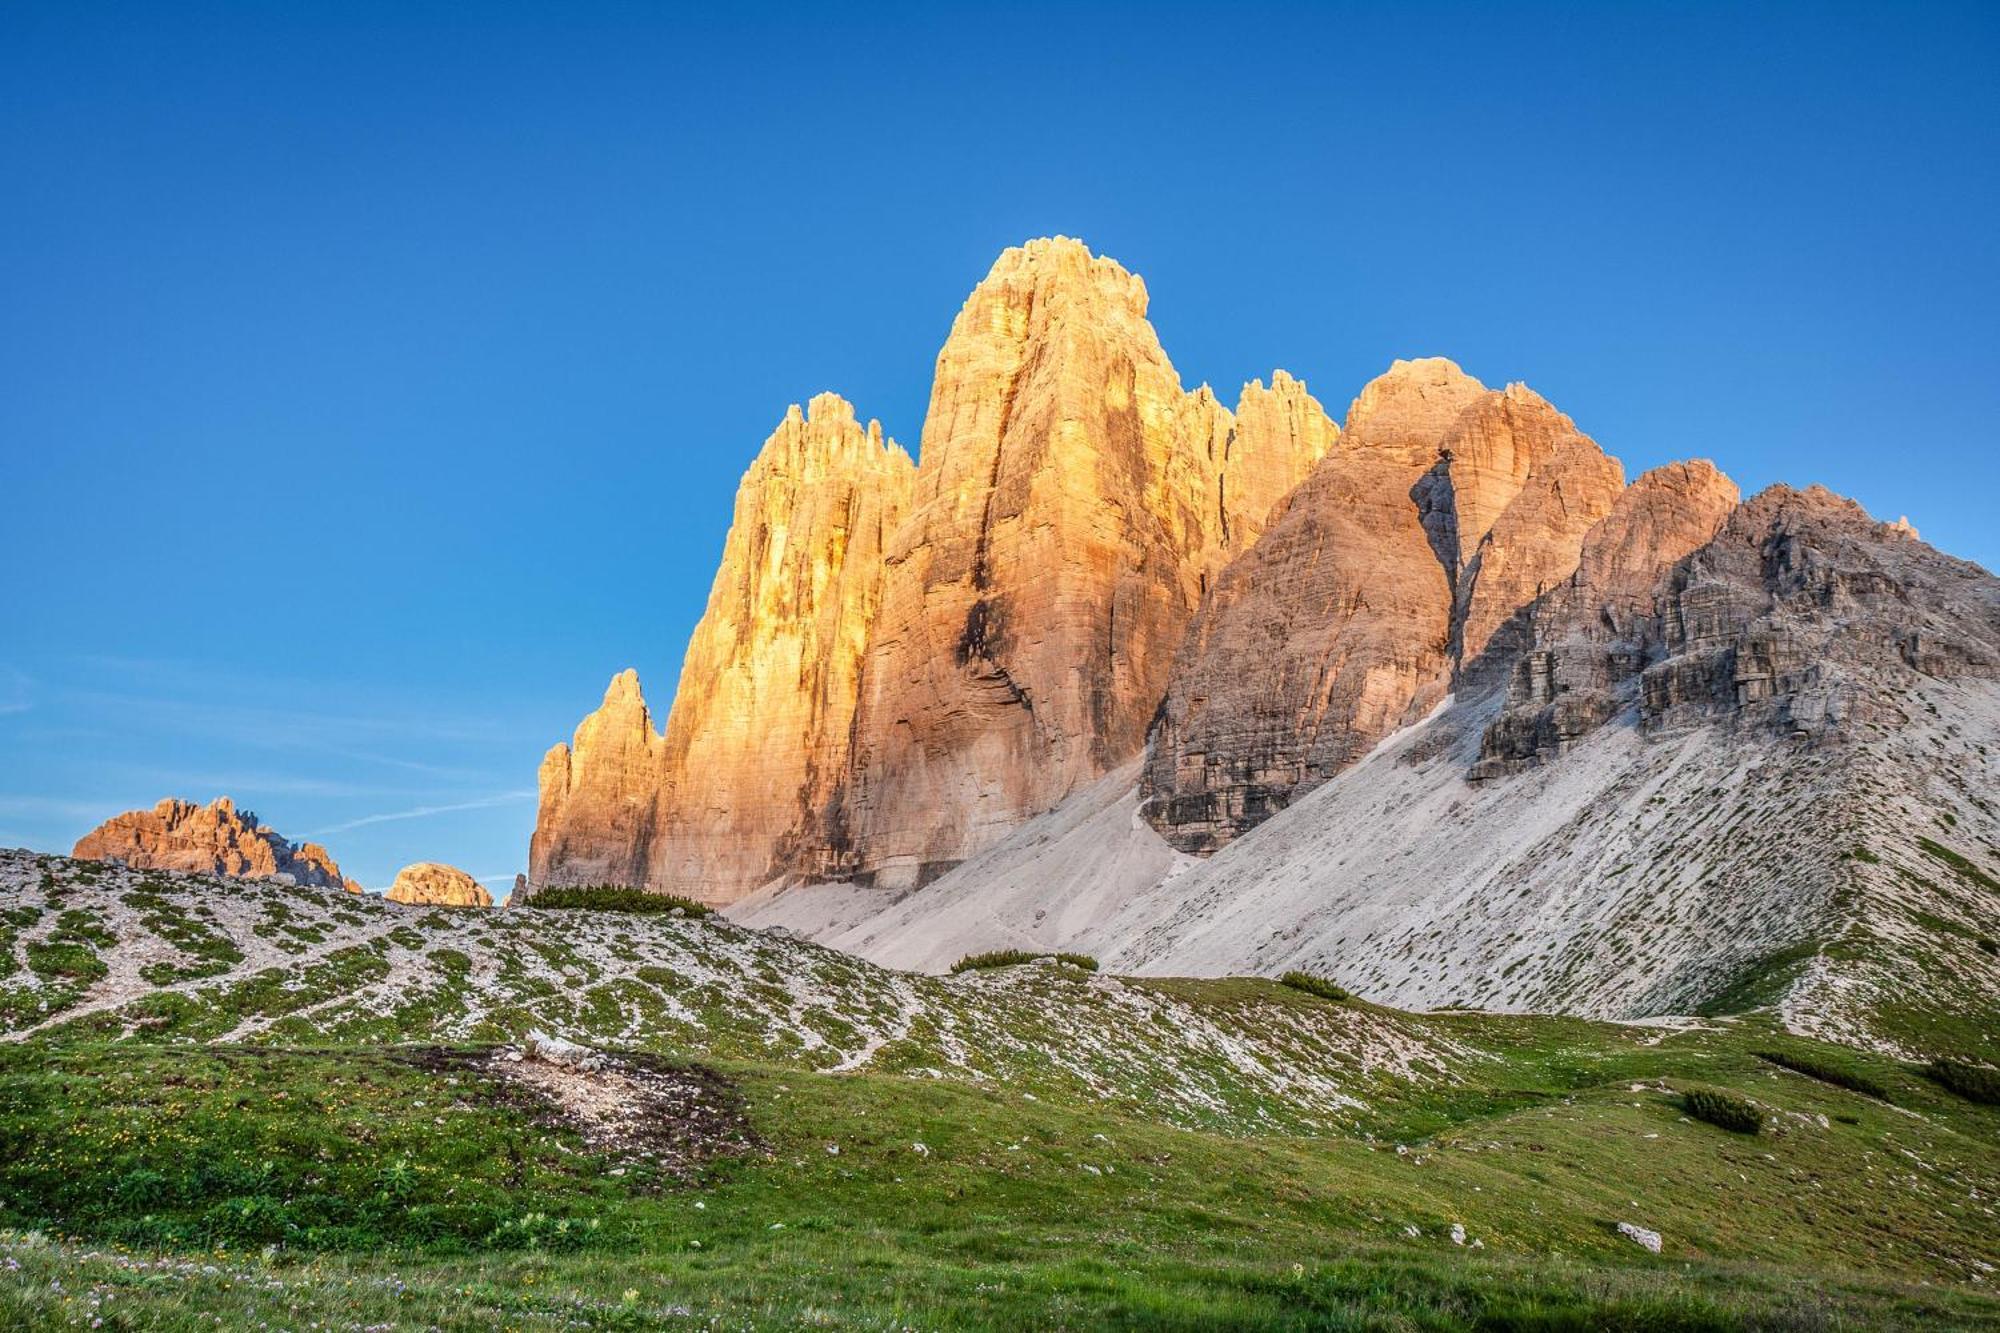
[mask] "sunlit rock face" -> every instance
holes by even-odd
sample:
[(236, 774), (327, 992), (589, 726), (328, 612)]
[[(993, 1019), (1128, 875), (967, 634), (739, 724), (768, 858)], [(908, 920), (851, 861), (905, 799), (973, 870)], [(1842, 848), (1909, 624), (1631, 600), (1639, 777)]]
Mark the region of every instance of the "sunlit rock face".
[(385, 896), (388, 901), (408, 905), (487, 908), (493, 905), (490, 893), (470, 874), (452, 866), (435, 862), (419, 862), (405, 867), (400, 871)]
[(912, 513), (889, 548), (882, 610), (863, 672), (851, 770), (828, 814), (822, 872), (893, 886), (923, 883), (1142, 750), (1180, 639), (1211, 578), (1334, 434), (1310, 422), (1294, 432), (1304, 390), (1288, 379), (1245, 393), (1252, 421), (1247, 432), (1205, 391), (1187, 394), (1146, 318), (1148, 295), (1140, 278), (1060, 237), (1006, 251), (964, 305), (940, 354), (923, 437)]
[(666, 774), (664, 737), (655, 730), (636, 671), (628, 669), (611, 679), (599, 708), (580, 721), (570, 742), (551, 747), (539, 767), (539, 811), (530, 846), (529, 890), (548, 884), (644, 885), (649, 878), (653, 837)]
[(541, 808), (530, 852), (530, 885), (592, 883), (642, 885), (724, 903), (784, 872), (795, 858), (816, 856), (819, 815), (846, 766), (859, 667), (880, 598), (885, 542), (908, 506), (915, 466), (874, 421), (862, 426), (846, 401), (825, 393), (803, 413), (794, 406), (766, 442), (738, 488), (734, 520), (704, 615), (693, 636), (664, 733), (656, 732), (634, 671), (614, 678), (599, 709), (580, 724), (571, 744), (552, 748), (541, 767)]
[[(1443, 446), (1454, 499), (1461, 563), (1456, 580), (1452, 649), (1459, 670), (1478, 669), (1488, 652), (1502, 667), (1524, 645), (1520, 619), (1535, 601), (1571, 575), (1577, 567), (1585, 535), (1609, 513), (1624, 488), (1622, 466), (1576, 429), (1573, 422), (1524, 385), (1510, 385), (1504, 392), (1479, 399), (1455, 424)], [(1492, 641), (1504, 630), (1509, 631), (1502, 643)]]
[(104, 822), (77, 842), (71, 855), (79, 859), (116, 861), (131, 867), (250, 878), (287, 877), (295, 883), (318, 887), (336, 887), (359, 893), (361, 886), (343, 875), (325, 847), (312, 842), (295, 846), (247, 810), (239, 811), (229, 797), (220, 797), (206, 807), (169, 797), (148, 810), (126, 812)]
[(1574, 574), (1535, 604), (1529, 613), (1528, 642), (1511, 664), (1505, 708), (1486, 729), (1473, 777), (1495, 777), (1560, 754), (1627, 704), (1651, 649), (1661, 639), (1657, 587), (1676, 564), (1713, 540), (1739, 503), (1739, 488), (1708, 461), (1673, 463), (1643, 474), (1617, 498), (1610, 513), (1586, 534)]

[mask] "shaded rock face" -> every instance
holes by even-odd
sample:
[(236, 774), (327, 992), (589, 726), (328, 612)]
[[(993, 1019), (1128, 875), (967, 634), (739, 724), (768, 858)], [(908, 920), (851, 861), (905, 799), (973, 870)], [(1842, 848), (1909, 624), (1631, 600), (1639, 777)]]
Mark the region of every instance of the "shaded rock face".
[[(1186, 637), (1159, 715), (1145, 772), (1145, 816), (1182, 851), (1211, 852), (1354, 760), (1411, 713), (1433, 705), (1447, 687), (1451, 589), (1410, 492), (1437, 458), (1409, 445), (1405, 412), (1433, 410), (1435, 395), (1372, 388), (1355, 405), (1345, 437), (1300, 486), (1254, 547), (1224, 570)], [(1457, 393), (1457, 383), (1435, 384), (1427, 375), (1422, 387)]]
[[(1557, 756), (1584, 734), (1631, 707), (1642, 730), (1657, 736), (1717, 722), (1816, 743), (1848, 738), (1865, 724), (1901, 725), (1897, 689), (1923, 676), (1939, 679), (2000, 676), (2000, 583), (1975, 565), (1938, 553), (1897, 525), (1875, 523), (1859, 506), (1819, 488), (1773, 487), (1732, 510), (1718, 482), (1686, 464), (1686, 471), (1664, 477), (1645, 504), (1626, 505), (1621, 527), (1592, 542), (1576, 579), (1538, 613), (1535, 647), (1516, 665), (1505, 709), (1487, 728), (1474, 778), (1496, 777)], [(1705, 511), (1716, 531), (1660, 574), (1644, 579), (1645, 562), (1695, 540)]]
[(1251, 548), (1223, 572), (1182, 646), (1154, 732), (1144, 779), (1144, 815), (1177, 849), (1212, 853), (1367, 753), (1383, 736), (1430, 711), (1457, 684), (1505, 678), (1504, 664), (1525, 643), (1524, 609), (1575, 570), (1586, 531), (1609, 513), (1623, 486), (1622, 470), (1567, 418), (1523, 385), (1492, 392), (1446, 359), (1398, 361), (1354, 400), (1344, 431)]
[(400, 871), (385, 896), (388, 901), (409, 905), (488, 908), (493, 905), (490, 893), (468, 873), (451, 866), (434, 862), (419, 862), (405, 867)]
[(863, 673), (851, 770), (827, 816), (820, 874), (901, 887), (925, 882), (1140, 752), (1178, 645), (1210, 577), (1333, 437), (1330, 426), (1289, 376), (1245, 390), (1245, 418), (1231, 419), (1209, 393), (1186, 394), (1149, 323), (1144, 283), (1076, 242), (1058, 238), (1007, 251), (963, 306), (941, 353), (923, 436), (913, 511), (889, 548), (883, 603)]
[(1487, 727), (1473, 778), (1494, 776), (1555, 755), (1613, 715), (1636, 692), (1636, 677), (1647, 657), (1649, 639), (1658, 640), (1655, 587), (1673, 566), (1713, 539), (1739, 503), (1739, 488), (1707, 461), (1674, 463), (1645, 473), (1617, 499), (1610, 513), (1586, 535), (1574, 575), (1531, 607), (1523, 652), (1512, 662), (1505, 707)]
[(819, 814), (845, 770), (860, 666), (880, 597), (885, 542), (907, 509), (915, 466), (874, 421), (862, 428), (847, 402), (828, 393), (815, 398), (806, 414), (793, 407), (766, 443), (739, 485), (733, 522), (704, 615), (692, 639), (664, 734), (656, 733), (635, 672), (615, 677), (599, 710), (581, 723), (571, 745), (552, 748), (541, 767), (541, 810), (530, 851), (531, 882), (644, 885), (723, 903), (767, 881), (815, 846)]
[(361, 886), (343, 875), (325, 847), (314, 843), (293, 845), (247, 810), (239, 811), (229, 797), (220, 797), (206, 807), (171, 798), (160, 801), (153, 809), (124, 813), (106, 821), (77, 842), (71, 855), (79, 859), (114, 861), (136, 868), (251, 878), (287, 877), (297, 884), (361, 892)]

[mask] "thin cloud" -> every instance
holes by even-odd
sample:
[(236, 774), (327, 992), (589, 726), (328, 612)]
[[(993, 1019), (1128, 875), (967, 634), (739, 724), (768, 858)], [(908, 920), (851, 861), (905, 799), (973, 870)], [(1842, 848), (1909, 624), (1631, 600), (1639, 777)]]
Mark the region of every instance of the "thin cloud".
[(311, 837), (321, 837), (375, 824), (424, 818), (440, 814), (492, 807), (536, 798), (537, 792), (529, 790), (517, 790), (464, 802), (414, 808), (366, 816), (317, 830)]

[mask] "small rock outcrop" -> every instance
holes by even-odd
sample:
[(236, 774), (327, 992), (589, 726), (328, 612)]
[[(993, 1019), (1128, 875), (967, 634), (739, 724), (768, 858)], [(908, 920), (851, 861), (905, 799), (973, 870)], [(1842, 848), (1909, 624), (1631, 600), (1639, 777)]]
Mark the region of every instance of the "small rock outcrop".
[(284, 879), (299, 885), (339, 888), (359, 894), (362, 886), (344, 876), (326, 848), (314, 842), (294, 845), (247, 810), (239, 810), (230, 797), (220, 797), (206, 806), (171, 798), (161, 800), (152, 809), (127, 812), (111, 818), (78, 840), (71, 855), (79, 859), (113, 861), (132, 867), (245, 878)]
[(385, 896), (388, 901), (409, 905), (452, 907), (490, 908), (493, 904), (491, 896), (481, 883), (466, 872), (445, 864), (433, 862), (419, 862), (402, 868)]

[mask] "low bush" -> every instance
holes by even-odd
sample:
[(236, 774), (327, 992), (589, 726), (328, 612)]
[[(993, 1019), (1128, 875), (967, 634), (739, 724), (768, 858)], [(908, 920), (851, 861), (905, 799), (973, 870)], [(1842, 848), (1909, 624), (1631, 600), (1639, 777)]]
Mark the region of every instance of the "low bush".
[(1728, 1093), (1707, 1089), (1692, 1089), (1683, 1093), (1683, 1107), (1688, 1115), (1731, 1132), (1754, 1135), (1761, 1131), (1764, 1114), (1748, 1100)]
[(1095, 957), (1077, 953), (1044, 953), (1015, 949), (1006, 949), (966, 955), (954, 963), (949, 970), (954, 975), (968, 971), (996, 969), (1049, 959), (1093, 972), (1099, 969)]
[(1925, 1071), (1926, 1075), (1948, 1090), (1968, 1100), (1987, 1105), (2000, 1105), (2000, 1070), (1959, 1060), (1941, 1057), (1932, 1061)]
[(1306, 972), (1294, 970), (1283, 974), (1279, 981), (1283, 985), (1333, 1002), (1344, 1002), (1353, 998), (1350, 991), (1327, 979)]
[(611, 911), (648, 914), (666, 914), (678, 909), (688, 917), (704, 917), (712, 914), (713, 908), (683, 896), (653, 892), (628, 886), (597, 885), (542, 888), (517, 906), (536, 909)]
[(1882, 1085), (1855, 1071), (1806, 1053), (1781, 1051), (1757, 1051), (1757, 1058), (1816, 1080), (1885, 1101), (1889, 1100), (1888, 1092)]

